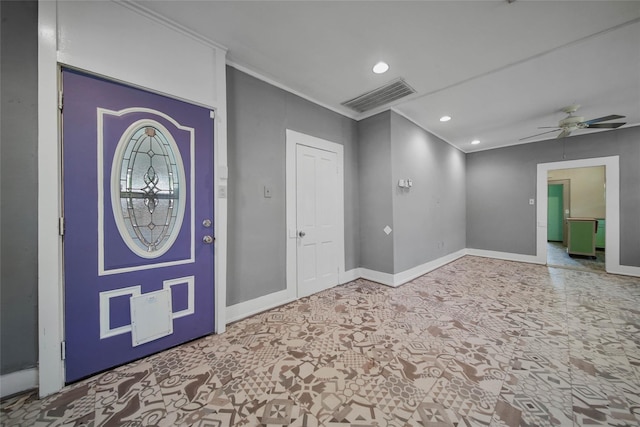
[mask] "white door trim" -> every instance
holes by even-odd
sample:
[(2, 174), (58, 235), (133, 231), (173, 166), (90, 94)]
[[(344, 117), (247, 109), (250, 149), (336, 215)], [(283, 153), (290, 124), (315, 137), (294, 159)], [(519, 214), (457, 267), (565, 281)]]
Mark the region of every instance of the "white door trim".
[(607, 223), (605, 264), (607, 273), (629, 274), (626, 269), (620, 267), (620, 191), (619, 156), (606, 157), (537, 164), (537, 225), (536, 242), (537, 246), (536, 255), (538, 263), (547, 265), (547, 180), (548, 172), (552, 170), (599, 166), (605, 166), (606, 192), (606, 219)]
[(58, 137), (59, 133), (57, 101), (58, 96), (57, 31), (57, 4), (53, 2), (40, 1), (38, 7), (39, 22), (38, 49), (38, 296), (39, 350), (38, 361), (39, 393), (41, 397), (57, 392), (64, 386), (64, 362), (61, 357), (61, 343), (63, 339), (63, 318), (62, 241), (59, 235), (59, 218), (61, 210), (61, 155)]
[(297, 298), (297, 255), (296, 244), (297, 240), (296, 215), (297, 198), (296, 193), (296, 146), (301, 145), (336, 153), (338, 168), (338, 186), (336, 190), (338, 215), (338, 222), (337, 226), (338, 232), (337, 244), (338, 248), (338, 266), (339, 270), (338, 277), (339, 283), (342, 283), (342, 279), (345, 274), (344, 225), (344, 147), (339, 144), (287, 129), (286, 134), (286, 226), (287, 230), (286, 241), (286, 292), (287, 298)]
[[(61, 158), (58, 118), (58, 62), (99, 74), (109, 74), (108, 69), (128, 70), (129, 66), (121, 61), (123, 53), (122, 47), (106, 36), (100, 37), (101, 31), (111, 31), (110, 27), (80, 26), (78, 31), (87, 31), (93, 36), (83, 40), (74, 33), (73, 42), (58, 47), (59, 34), (70, 17), (61, 24), (57, 1), (40, 0), (38, 7), (38, 309), (38, 376), (39, 396), (43, 397), (59, 391), (64, 385), (64, 362), (61, 357), (61, 344), (64, 339), (63, 316), (63, 289), (62, 240), (59, 234), (59, 219), (62, 205)], [(226, 313), (227, 181), (226, 73), (226, 50), (198, 39), (180, 37), (180, 30), (169, 22), (151, 19), (158, 24), (153, 26), (154, 33), (175, 42), (166, 48), (168, 52), (184, 51), (186, 46), (206, 45), (211, 55), (192, 58), (205, 70), (213, 69), (211, 76), (215, 89), (193, 101), (194, 93), (202, 93), (198, 86), (184, 79), (172, 79), (171, 92), (162, 94), (193, 103), (216, 111), (214, 132), (214, 191), (218, 192), (214, 198), (215, 244), (215, 312), (216, 333), (224, 333), (226, 325)], [(109, 16), (144, 13), (142, 10), (128, 11), (119, 3), (109, 3), (114, 9)], [(164, 81), (163, 75), (138, 82), (134, 86), (144, 88), (159, 87), (158, 80)], [(90, 45), (91, 50), (100, 52), (100, 56), (85, 56), (83, 48), (99, 39), (101, 46)], [(177, 63), (166, 73), (180, 75), (181, 63)]]

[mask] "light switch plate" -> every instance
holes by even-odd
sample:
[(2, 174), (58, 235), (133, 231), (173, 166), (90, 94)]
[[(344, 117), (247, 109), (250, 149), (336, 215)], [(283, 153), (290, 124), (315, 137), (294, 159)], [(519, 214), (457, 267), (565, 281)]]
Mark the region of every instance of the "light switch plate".
[(264, 197), (267, 198), (271, 198), (272, 196), (272, 192), (271, 187), (267, 186), (264, 186)]

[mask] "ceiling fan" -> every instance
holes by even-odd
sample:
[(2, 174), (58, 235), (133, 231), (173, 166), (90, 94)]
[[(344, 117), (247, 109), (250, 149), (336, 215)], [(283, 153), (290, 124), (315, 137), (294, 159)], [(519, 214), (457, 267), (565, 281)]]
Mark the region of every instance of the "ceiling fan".
[(584, 117), (573, 115), (581, 106), (579, 104), (575, 104), (563, 108), (561, 111), (569, 115), (558, 122), (558, 126), (540, 127), (539, 128), (552, 128), (554, 129), (549, 131), (519, 139), (520, 141), (549, 133), (561, 131), (556, 138), (563, 138), (571, 134), (573, 131), (585, 129), (607, 128), (612, 129), (617, 128), (627, 123), (624, 122), (606, 123), (600, 123), (606, 121), (620, 119), (626, 117), (619, 115), (610, 115), (589, 120), (584, 121)]

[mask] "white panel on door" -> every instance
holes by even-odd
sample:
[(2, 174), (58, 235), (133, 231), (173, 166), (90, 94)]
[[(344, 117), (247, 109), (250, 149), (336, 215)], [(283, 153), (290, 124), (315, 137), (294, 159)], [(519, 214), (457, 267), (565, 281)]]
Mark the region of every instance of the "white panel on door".
[(173, 319), (171, 299), (171, 292), (168, 288), (131, 297), (130, 302), (131, 312), (132, 346), (137, 346), (163, 337), (173, 333)]

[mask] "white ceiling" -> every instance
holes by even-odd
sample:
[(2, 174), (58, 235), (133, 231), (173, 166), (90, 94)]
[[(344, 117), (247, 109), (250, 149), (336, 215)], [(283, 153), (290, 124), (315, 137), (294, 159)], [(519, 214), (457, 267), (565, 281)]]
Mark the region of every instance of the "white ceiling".
[[(339, 104), (402, 76), (418, 92), (392, 105), (396, 111), (465, 152), (481, 150), (520, 143), (520, 138), (542, 132), (538, 126), (554, 126), (565, 115), (558, 110), (569, 104), (583, 104), (578, 114), (588, 119), (614, 114), (626, 115), (626, 127), (640, 124), (640, 1), (547, 1), (541, 0), (440, 1), (134, 1), (140, 5), (201, 36), (227, 47), (229, 64), (255, 74), (349, 117), (360, 119), (389, 107), (360, 115)], [(371, 68), (379, 59), (388, 62), (391, 70), (381, 76), (372, 73)], [(445, 113), (454, 118), (447, 124), (438, 121)], [(554, 138), (556, 134), (549, 134), (523, 142)], [(479, 139), (482, 144), (471, 146), (472, 139)], [(592, 132), (596, 130), (581, 130), (574, 134)]]

